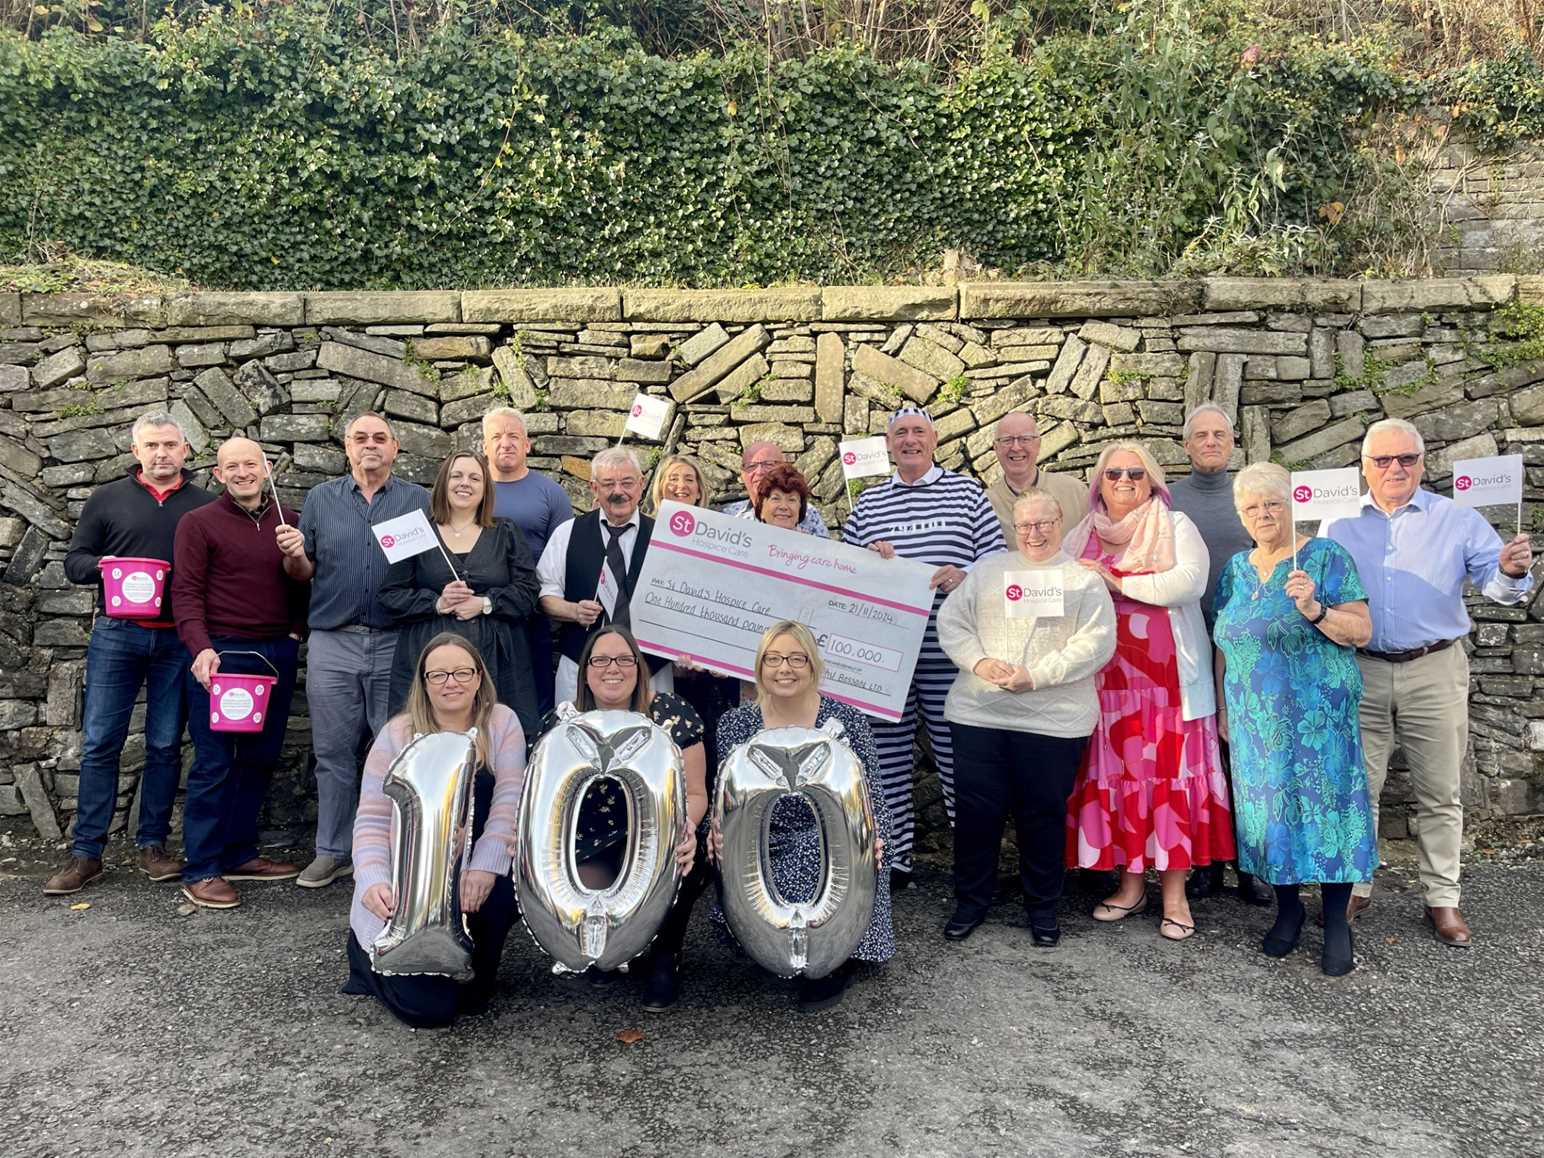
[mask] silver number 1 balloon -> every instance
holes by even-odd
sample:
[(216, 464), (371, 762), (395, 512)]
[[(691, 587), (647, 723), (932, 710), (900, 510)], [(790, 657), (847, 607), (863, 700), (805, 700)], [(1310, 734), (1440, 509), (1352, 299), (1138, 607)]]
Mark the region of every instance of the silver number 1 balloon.
[[(673, 855), (686, 821), (686, 791), (683, 756), (666, 731), (641, 714), (621, 711), (576, 712), (566, 704), (559, 721), (538, 743), (530, 758), (521, 805), (515, 887), (524, 921), (537, 943), (555, 959), (554, 972), (615, 969), (643, 952), (654, 939), (674, 900), (682, 875)], [(612, 884), (595, 890), (581, 880), (575, 853), (580, 806), (588, 789), (603, 776), (619, 781), (626, 804), (628, 837), (622, 867)]]
[(460, 906), (459, 889), (461, 874), (469, 858), (476, 748), (474, 730), (420, 734), (399, 754), (385, 777), (382, 790), (395, 804), (392, 881), (396, 910), (368, 950), (375, 971), (386, 975), (435, 974), (466, 980), (471, 977), (471, 940)]
[[(764, 731), (731, 751), (721, 765), (714, 804), (714, 823), (722, 839), (719, 881), (720, 904), (731, 930), (745, 951), (765, 968), (781, 976), (825, 977), (851, 957), (871, 921), (877, 886), (876, 829), (862, 764), (845, 742), (841, 722), (829, 719), (821, 728), (783, 728)], [(771, 878), (770, 827), (773, 805), (789, 795), (801, 796), (811, 806), (820, 835), (823, 873), (815, 898), (807, 903), (785, 902)]]

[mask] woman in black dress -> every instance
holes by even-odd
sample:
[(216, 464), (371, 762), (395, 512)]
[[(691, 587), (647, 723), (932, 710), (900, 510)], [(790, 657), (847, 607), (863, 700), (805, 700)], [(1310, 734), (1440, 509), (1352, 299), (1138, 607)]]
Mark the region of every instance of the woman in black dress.
[[(524, 535), (510, 522), (493, 518), (493, 495), (486, 462), (480, 454), (457, 451), (443, 462), (431, 493), (431, 514), (442, 549), (430, 550), (391, 565), (378, 598), (399, 629), (388, 708), (392, 715), (402, 712), (416, 674), (414, 664), (424, 645), (442, 632), (452, 632), (472, 642), (484, 658), (500, 702), (512, 708), (529, 734), (539, 716), (524, 622), (536, 609), (540, 585)], [(447, 553), (456, 565), (454, 574), (447, 563)]]
[[(700, 855), (698, 832), (708, 811), (703, 724), (689, 704), (671, 693), (655, 693), (647, 679), (638, 678), (646, 670), (644, 658), (629, 631), (615, 624), (603, 627), (588, 638), (578, 662), (581, 676), (574, 706), (580, 712), (600, 710), (631, 711), (643, 714), (664, 729), (682, 752), (687, 790), (687, 832), (676, 850), (676, 859), (686, 873), (674, 904), (649, 951), (632, 970), (643, 978), (645, 1008), (656, 1012), (667, 1008), (675, 1001), (681, 952), (693, 904), (709, 880), (705, 856)], [(575, 857), (581, 880), (590, 888), (603, 888), (614, 881), (625, 859), (627, 805), (619, 784), (605, 778), (584, 795), (577, 822)], [(545, 716), (538, 729), (538, 740), (558, 722), (557, 710)]]

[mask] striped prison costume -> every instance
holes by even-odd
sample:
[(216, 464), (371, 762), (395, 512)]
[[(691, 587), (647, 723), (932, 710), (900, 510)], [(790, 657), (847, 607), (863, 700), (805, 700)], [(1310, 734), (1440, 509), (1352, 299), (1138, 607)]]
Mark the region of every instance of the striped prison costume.
[[(999, 521), (979, 482), (935, 466), (914, 483), (906, 484), (897, 475), (863, 492), (843, 529), (843, 541), (863, 548), (879, 542), (890, 542), (898, 556), (936, 566), (951, 564), (966, 570), (979, 560), (1006, 549)], [(945, 594), (940, 588), (935, 596), (902, 719), (897, 724), (875, 719), (870, 721), (880, 764), (880, 780), (892, 817), (892, 841), (885, 853), (891, 867), (911, 872), (914, 826), (912, 781), (913, 755), (919, 713), (926, 728), (951, 822), (954, 814), (952, 739), (944, 714), (944, 701), (958, 672), (938, 642), (936, 618)]]

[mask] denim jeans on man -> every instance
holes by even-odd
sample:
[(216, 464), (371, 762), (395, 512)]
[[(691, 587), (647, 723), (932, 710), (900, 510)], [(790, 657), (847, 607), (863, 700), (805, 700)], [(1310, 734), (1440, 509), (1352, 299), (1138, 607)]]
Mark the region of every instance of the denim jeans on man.
[(196, 755), (188, 776), (184, 806), (184, 882), (191, 883), (211, 879), (258, 856), (258, 816), (283, 743), (296, 678), (299, 642), (288, 638), (257, 640), (216, 637), (211, 643), (220, 656), (220, 672), (227, 674), (278, 674), (261, 733), (215, 732), (211, 727), (209, 694), (189, 672), (186, 678), (190, 731)]
[(396, 631), (351, 626), (333, 631), (313, 630), (308, 637), (307, 691), (318, 794), (316, 854), (347, 860), (351, 854), (353, 826), (361, 777), (359, 751), (362, 741), (372, 738), (386, 723), (389, 687), (396, 650)]
[(136, 844), (141, 848), (166, 845), (180, 774), (180, 747), (187, 712), (183, 676), (189, 665), (189, 655), (174, 629), (147, 627), (129, 620), (98, 615), (92, 630), (86, 654), (83, 740), (78, 793), (78, 809), (71, 842), (72, 856), (101, 860), (116, 804), (121, 756), (130, 727), (130, 718), (141, 687), (146, 691), (145, 762), (142, 774)]

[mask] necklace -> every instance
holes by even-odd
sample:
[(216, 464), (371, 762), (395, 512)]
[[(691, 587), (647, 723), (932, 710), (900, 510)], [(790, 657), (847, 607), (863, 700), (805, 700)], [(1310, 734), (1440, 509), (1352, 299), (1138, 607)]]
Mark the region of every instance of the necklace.
[(445, 528), (445, 532), (447, 535), (459, 538), (476, 529), (476, 523), (470, 523), (460, 527), (448, 523)]

